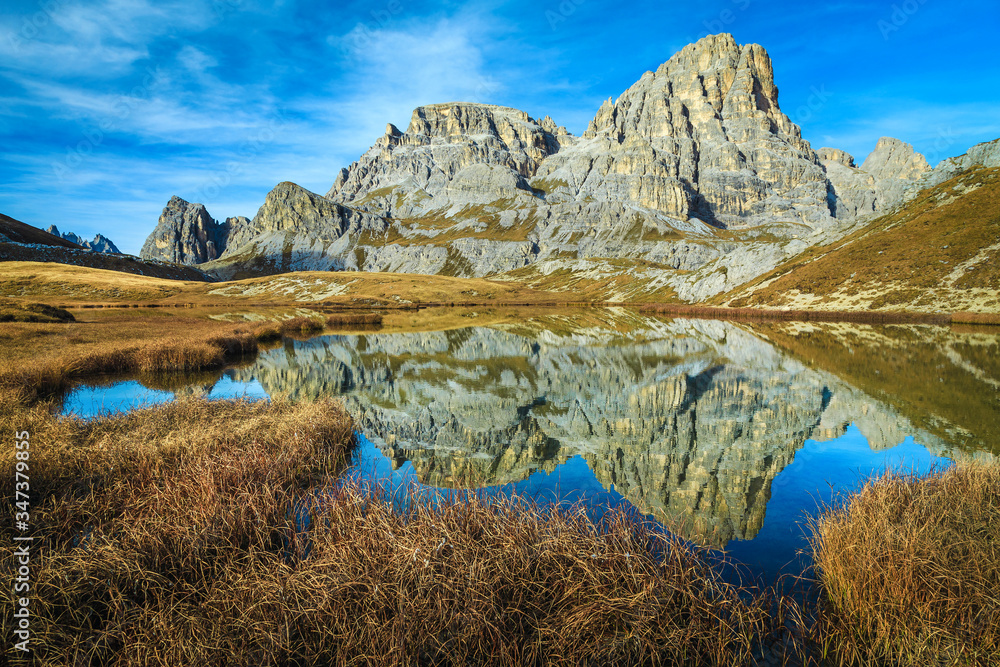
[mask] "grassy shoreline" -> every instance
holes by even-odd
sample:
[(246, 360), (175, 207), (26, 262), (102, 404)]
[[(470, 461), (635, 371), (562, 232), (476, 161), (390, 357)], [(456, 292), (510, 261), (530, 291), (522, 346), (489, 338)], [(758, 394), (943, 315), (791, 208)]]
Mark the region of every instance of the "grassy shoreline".
[(924, 478), (889, 473), (868, 481), (849, 503), (829, 510), (813, 521), (811, 543), (822, 599), (817, 625), (811, 631), (822, 655), (831, 655), (836, 665), (1000, 665), (1000, 559), (996, 558), (1000, 537), (1000, 466), (965, 461)]
[[(843, 507), (832, 508), (813, 523), (818, 608), (725, 581), (713, 554), (618, 514), (597, 525), (582, 512), (470, 498), (441, 505), (415, 504), (404, 513), (361, 487), (334, 483), (354, 445), (354, 425), (337, 401), (290, 403), (188, 400), (89, 421), (55, 415), (50, 404), (9, 388), (0, 390), (0, 426), (6, 432), (30, 432), (31, 455), (35, 656), (45, 664), (340, 664), (367, 657), (376, 664), (649, 664), (742, 665), (766, 657), (770, 664), (939, 664), (988, 665), (1000, 658), (1000, 607), (996, 603), (1000, 566), (990, 555), (1000, 537), (1000, 467), (970, 462), (921, 480), (890, 475), (872, 481)], [(0, 488), (6, 513), (13, 513), (14, 448), (5, 448), (0, 459)], [(7, 587), (0, 595), (6, 628), (15, 604)], [(295, 519), (303, 502), (311, 508), (306, 529)], [(9, 549), (0, 558), (6, 570), (15, 566)], [(4, 524), (0, 538), (10, 543), (14, 527)]]
[(381, 326), (382, 316), (376, 313), (343, 312), (320, 316), (315, 315), (237, 324), (193, 317), (128, 317), (103, 323), (83, 322), (48, 323), (42, 325), (31, 323), (0, 323), (0, 339), (4, 344), (0, 356), (0, 388), (18, 388), (38, 396), (60, 391), (72, 380), (102, 374), (147, 374), (197, 371), (220, 368), (228, 363), (256, 353), (261, 345), (279, 340), (286, 335), (293, 336), (314, 334), (329, 329), (374, 330)]
[(294, 306), (315, 308), (408, 310), (435, 307), (640, 307), (677, 315), (736, 319), (761, 318), (872, 322), (911, 322), (1000, 324), (1000, 312), (948, 313), (946, 305), (908, 311), (891, 310), (891, 303), (875, 309), (836, 310), (720, 307), (714, 299), (705, 304), (690, 304), (652, 296), (625, 301), (610, 301), (608, 293), (537, 289), (510, 279), (464, 278), (436, 275), (351, 272), (299, 272), (217, 283), (171, 280), (54, 263), (0, 261), (0, 298), (42, 302), (62, 308), (190, 308), (238, 305), (245, 308), (285, 307)]

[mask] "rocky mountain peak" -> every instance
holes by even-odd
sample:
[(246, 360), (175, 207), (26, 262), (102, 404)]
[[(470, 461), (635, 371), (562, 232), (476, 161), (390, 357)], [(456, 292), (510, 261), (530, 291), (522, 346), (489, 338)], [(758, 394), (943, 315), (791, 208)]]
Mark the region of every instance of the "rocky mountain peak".
[(822, 226), (830, 224), (825, 173), (808, 143), (802, 139), (800, 129), (780, 110), (770, 57), (759, 44), (739, 46), (730, 34), (708, 36), (684, 48), (653, 72), (647, 72), (617, 99), (604, 101), (580, 142), (545, 161), (537, 176), (567, 184), (563, 195), (640, 206), (682, 221), (693, 217), (720, 227), (748, 226), (778, 219)]
[(854, 157), (845, 151), (838, 149), (826, 147), (817, 149), (817, 156), (822, 163), (833, 162), (849, 168), (856, 168)]
[[(549, 118), (544, 126), (522, 111), (507, 107), (474, 103), (453, 102), (418, 107), (414, 110), (406, 133), (388, 123), (386, 133), (358, 161), (339, 173), (326, 197), (377, 214), (399, 217), (413, 213), (415, 207), (396, 196), (418, 195), (423, 200), (436, 197), (435, 205), (446, 206), (455, 179), (467, 184), (471, 177), (487, 179), (486, 188), (492, 192), (501, 184), (514, 183), (514, 189), (531, 192), (524, 179), (534, 174), (542, 160), (559, 150), (562, 144), (572, 141), (572, 137)], [(477, 165), (486, 165), (469, 172), (464, 171)], [(464, 184), (457, 190), (468, 191)], [(391, 190), (396, 194), (384, 196)]]
[(916, 180), (926, 172), (930, 170), (930, 166), (922, 154), (915, 152), (912, 145), (891, 137), (883, 137), (878, 140), (875, 150), (866, 159), (860, 168), (880, 180), (887, 179), (895, 179)]
[(160, 215), (157, 226), (146, 240), (140, 252), (140, 257), (147, 259), (155, 259), (189, 265), (199, 264), (218, 258), (225, 248), (229, 229), (224, 225), (216, 222), (209, 214), (203, 204), (189, 202), (175, 195), (170, 198)]
[(488, 135), (499, 136), (498, 125), (525, 124), (534, 123), (527, 113), (516, 109), (486, 104), (454, 102), (443, 104), (437, 104), (418, 107), (413, 111), (407, 133), (411, 135), (420, 134), (435, 137), (455, 137), (467, 135)]
[(122, 254), (111, 240), (101, 234), (97, 234), (92, 241), (88, 241), (73, 232), (60, 232), (56, 225), (50, 225), (46, 230), (46, 232), (80, 246), (85, 249), (95, 252), (110, 254)]

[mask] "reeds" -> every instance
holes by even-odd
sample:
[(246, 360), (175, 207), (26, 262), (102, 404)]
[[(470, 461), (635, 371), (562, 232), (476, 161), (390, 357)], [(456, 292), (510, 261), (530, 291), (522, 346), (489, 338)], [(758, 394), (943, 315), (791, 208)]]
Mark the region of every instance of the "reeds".
[(996, 325), (1000, 325), (1000, 313), (983, 313), (959, 312), (951, 314), (951, 319), (952, 323), (963, 324), (973, 324)]
[(294, 334), (308, 334), (322, 331), (324, 327), (324, 321), (318, 317), (313, 317), (299, 316), (280, 322), (279, 327), (282, 333), (291, 335)]
[(370, 656), (379, 664), (504, 665), (581, 664), (656, 664), (731, 665), (748, 663), (773, 630), (765, 597), (741, 596), (741, 588), (723, 580), (706, 550), (687, 544), (667, 533), (655, 531), (626, 513), (612, 513), (596, 524), (581, 509), (547, 508), (510, 499), (488, 501), (473, 493), (438, 503), (417, 502), (401, 513), (383, 499), (348, 485), (320, 500), (312, 514), (309, 558), (290, 572), (284, 592), (293, 605), (291, 635), (311, 638), (294, 657), (294, 663), (323, 664), (356, 656)]
[[(8, 391), (2, 426), (31, 431), (33, 512), (32, 619), (34, 659), (44, 664), (179, 665), (477, 664), (484, 665), (581, 664), (745, 664), (772, 632), (766, 598), (745, 596), (714, 569), (709, 553), (618, 512), (595, 524), (581, 510), (547, 509), (510, 500), (488, 502), (479, 495), (439, 503), (417, 502), (401, 513), (386, 499), (354, 485), (314, 485), (337, 474), (353, 442), (352, 425), (339, 405), (188, 401), (90, 421), (54, 417), (42, 407), (26, 408)], [(11, 510), (13, 449), (1, 459), (4, 510)], [(5, 628), (14, 608), (10, 587), (0, 592)], [(4, 568), (13, 565), (13, 555), (0, 555)], [(0, 538), (10, 541), (11, 527), (3, 525)]]
[[(302, 489), (342, 469), (354, 443), (352, 423), (340, 404), (328, 401), (304, 404), (188, 401), (91, 421), (53, 417), (42, 405), (27, 409), (14, 392), (0, 392), (4, 431), (25, 430), (31, 434), (31, 598), (32, 664), (261, 664), (254, 660), (256, 640), (238, 623), (254, 600), (236, 596), (241, 590), (261, 605), (273, 588), (257, 588), (278, 581), (296, 529), (294, 505)], [(0, 486), (4, 515), (13, 516), (14, 447), (3, 449)], [(12, 627), (13, 591), (6, 585), (0, 593), (4, 628)], [(4, 571), (13, 571), (13, 551), (5, 549), (0, 557)], [(5, 544), (13, 544), (10, 521), (0, 529)], [(242, 587), (255, 580), (252, 591)]]
[[(327, 327), (349, 327), (369, 328), (381, 326), (381, 315), (369, 313), (338, 313), (325, 318), (319, 316), (297, 317), (286, 320), (234, 325), (208, 321), (192, 320), (190, 328), (179, 330), (176, 325), (166, 329), (163, 334), (138, 343), (110, 339), (88, 347), (85, 352), (78, 352), (70, 345), (42, 361), (13, 364), (0, 371), (0, 387), (24, 387), (41, 396), (62, 390), (70, 380), (99, 374), (166, 373), (188, 372), (220, 368), (227, 363), (258, 352), (260, 344), (278, 340), (285, 336), (307, 336), (315, 334)], [(19, 335), (31, 334), (23, 331)]]
[(362, 327), (375, 328), (381, 326), (383, 319), (382, 314), (372, 313), (361, 313), (339, 312), (328, 315), (325, 320), (326, 326), (330, 328), (343, 327)]
[(811, 525), (815, 567), (823, 593), (819, 621), (814, 630), (815, 641), (835, 665), (1000, 665), (1000, 466), (971, 462), (963, 462), (923, 479), (891, 473), (870, 481), (843, 507), (831, 508)]
[(661, 314), (669, 316), (746, 321), (796, 321), (841, 322), (892, 324), (932, 324), (947, 325), (953, 320), (950, 314), (910, 312), (871, 311), (834, 311), (749, 308), (750, 307), (735, 308), (674, 304), (649, 304), (639, 307), (640, 312)]

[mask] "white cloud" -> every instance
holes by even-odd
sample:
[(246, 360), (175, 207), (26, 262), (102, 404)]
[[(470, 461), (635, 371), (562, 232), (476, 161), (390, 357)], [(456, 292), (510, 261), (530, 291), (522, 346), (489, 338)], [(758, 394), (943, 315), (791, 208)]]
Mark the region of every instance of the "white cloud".
[(329, 37), (328, 42), (342, 53), (348, 68), (330, 94), (339, 98), (331, 117), (336, 120), (342, 131), (362, 133), (367, 147), (383, 132), (385, 123), (390, 121), (405, 126), (413, 109), (424, 104), (457, 101), (496, 103), (505, 88), (504, 71), (487, 68), (481, 47), (476, 41), (487, 39), (488, 32), (476, 20), (459, 22), (442, 19), (432, 22), (416, 21), (395, 27), (373, 30), (369, 26), (359, 25), (346, 34)]
[(4, 55), (9, 69), (52, 77), (85, 76), (100, 79), (110, 79), (126, 73), (136, 63), (149, 57), (148, 45), (154, 38), (178, 30), (195, 30), (205, 27), (213, 18), (206, 7), (177, 1), (155, 2), (148, 0), (105, 0), (97, 2), (76, 2), (68, 0), (51, 0), (38, 5), (38, 11), (0, 25), (0, 32), (7, 32), (7, 39), (0, 40), (0, 54)]

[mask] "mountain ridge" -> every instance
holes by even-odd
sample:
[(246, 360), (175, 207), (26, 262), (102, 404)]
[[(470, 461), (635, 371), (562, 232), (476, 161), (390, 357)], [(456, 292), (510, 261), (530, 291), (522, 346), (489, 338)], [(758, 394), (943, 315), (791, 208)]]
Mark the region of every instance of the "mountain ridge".
[[(909, 200), (936, 178), (925, 158), (904, 141), (884, 136), (859, 168), (851, 155), (834, 148), (813, 149), (794, 122), (780, 110), (771, 56), (758, 44), (739, 45), (730, 34), (711, 35), (686, 47), (598, 109), (583, 136), (575, 137), (546, 116), (540, 121), (511, 107), (455, 102), (415, 108), (405, 132), (390, 123), (368, 151), (335, 175), (325, 196), (285, 182), (273, 189), (254, 218), (216, 223), (203, 208), (188, 215), (171, 199), (141, 256), (195, 264), (220, 279), (305, 270), (352, 270), (498, 278), (570, 290), (581, 281), (608, 281), (625, 274), (621, 290), (608, 292), (608, 297), (623, 300), (659, 295), (696, 303), (733, 290), (813, 247), (831, 243)], [(952, 172), (966, 168), (958, 161), (946, 165)], [(568, 274), (579, 280), (550, 280)]]

